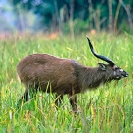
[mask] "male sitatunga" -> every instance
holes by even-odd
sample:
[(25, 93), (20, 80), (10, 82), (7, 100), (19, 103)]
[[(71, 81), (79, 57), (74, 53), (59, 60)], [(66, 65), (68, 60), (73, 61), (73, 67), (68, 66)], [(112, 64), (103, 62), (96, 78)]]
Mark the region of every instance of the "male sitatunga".
[[(104, 56), (96, 54), (91, 43), (91, 42), (87, 36), (88, 41), (91, 51), (94, 55), (95, 56), (100, 59), (107, 62), (109, 64), (98, 63), (98, 66), (94, 67), (88, 67), (84, 66), (73, 60), (69, 59), (65, 59), (59, 58), (46, 54), (33, 54), (26, 57), (20, 61), (17, 67), (17, 71), (20, 78), (23, 84), (25, 85), (26, 89), (24, 94), (22, 98), (26, 101), (28, 100), (28, 93), (32, 91), (33, 92), (35, 93), (38, 89), (42, 91), (47, 93), (51, 92), (56, 93), (57, 98), (56, 103), (56, 104), (60, 102), (60, 101), (66, 93), (70, 98), (70, 104), (72, 105), (73, 111), (77, 111), (77, 94), (83, 92), (88, 89), (91, 89), (96, 88), (101, 84), (112, 81), (113, 80), (120, 80), (120, 79), (128, 76), (128, 73), (117, 66), (116, 66), (114, 62), (108, 58)], [(50, 84), (49, 86), (47, 85)]]

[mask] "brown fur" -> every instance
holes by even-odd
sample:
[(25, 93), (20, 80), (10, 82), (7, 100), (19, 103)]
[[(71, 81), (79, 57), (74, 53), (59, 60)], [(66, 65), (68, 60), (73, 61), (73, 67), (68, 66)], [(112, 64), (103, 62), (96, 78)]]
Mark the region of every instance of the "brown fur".
[[(33, 88), (35, 89), (39, 88), (44, 92), (53, 92), (57, 94), (57, 97), (61, 96), (59, 97), (61, 98), (56, 101), (56, 103), (60, 102), (60, 99), (62, 99), (65, 94), (68, 94), (70, 97), (70, 102), (72, 106), (74, 111), (77, 111), (77, 99), (76, 94), (84, 91), (88, 89), (96, 88), (101, 84), (108, 82), (114, 79), (114, 74), (113, 76), (114, 71), (113, 67), (109, 64), (105, 65), (107, 70), (102, 70), (102, 66), (101, 64), (98, 66), (93, 68), (84, 66), (77, 63), (76, 61), (67, 59), (63, 59), (55, 57), (50, 55), (44, 54), (34, 54), (26, 57), (20, 61), (17, 67), (18, 74), (22, 82), (25, 85), (26, 89), (23, 97), (27, 100), (28, 100), (28, 89)], [(51, 86), (47, 87), (49, 82)]]

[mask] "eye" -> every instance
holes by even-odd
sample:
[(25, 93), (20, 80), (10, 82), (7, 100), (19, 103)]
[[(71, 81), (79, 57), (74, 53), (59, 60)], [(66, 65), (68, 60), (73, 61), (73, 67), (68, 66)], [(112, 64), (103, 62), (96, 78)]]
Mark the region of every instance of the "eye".
[(113, 70), (116, 71), (121, 71), (122, 69), (118, 67), (117, 67)]

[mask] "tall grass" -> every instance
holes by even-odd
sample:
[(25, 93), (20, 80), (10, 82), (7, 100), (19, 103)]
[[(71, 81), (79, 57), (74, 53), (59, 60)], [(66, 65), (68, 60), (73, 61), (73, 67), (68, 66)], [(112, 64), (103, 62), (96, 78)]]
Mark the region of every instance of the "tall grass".
[(102, 34), (100, 35), (94, 35), (96, 36), (89, 35), (96, 50), (99, 54), (105, 55), (112, 59), (117, 65), (121, 67), (129, 73), (129, 77), (127, 79), (123, 79), (118, 82), (113, 81), (112, 83), (103, 86), (98, 89), (93, 91), (89, 91), (78, 95), (78, 110), (79, 112), (76, 117), (72, 112), (71, 107), (69, 103), (69, 99), (65, 96), (60, 107), (56, 108), (54, 103), (55, 99), (54, 94), (38, 93), (36, 99), (32, 99), (23, 105), (19, 111), (17, 110), (16, 105), (17, 102), (24, 92), (24, 85), (22, 85), (18, 77), (17, 78), (16, 67), (17, 63), (24, 57), (30, 54), (37, 53), (47, 53), (56, 56), (64, 58), (71, 58), (77, 61), (82, 64), (89, 66), (96, 66), (98, 62), (102, 62), (92, 55), (88, 46), (88, 42), (84, 35), (75, 37), (75, 40), (72, 40), (68, 37), (58, 37), (55, 39), (50, 39), (44, 36), (29, 36), (25, 37), (16, 35), (10, 39), (7, 38), (0, 41), (0, 98), (0, 133), (11, 132), (19, 133), (23, 132), (26, 133), (30, 132), (35, 133), (79, 133), (121, 133), (128, 133), (133, 132), (133, 85), (132, 81), (133, 77), (133, 62), (132, 64), (133, 56), (133, 37), (127, 34), (119, 36), (115, 36), (111, 35)]

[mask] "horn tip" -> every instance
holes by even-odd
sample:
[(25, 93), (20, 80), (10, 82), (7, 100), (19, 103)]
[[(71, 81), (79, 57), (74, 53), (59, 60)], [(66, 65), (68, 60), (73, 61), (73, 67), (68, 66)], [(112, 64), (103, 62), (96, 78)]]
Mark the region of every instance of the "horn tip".
[(89, 42), (91, 42), (88, 36), (86, 34), (86, 38), (87, 38)]
[(86, 34), (86, 38), (89, 39), (89, 38)]
[(90, 45), (92, 45), (91, 42), (91, 41), (87, 35), (86, 34), (86, 38), (87, 38)]

